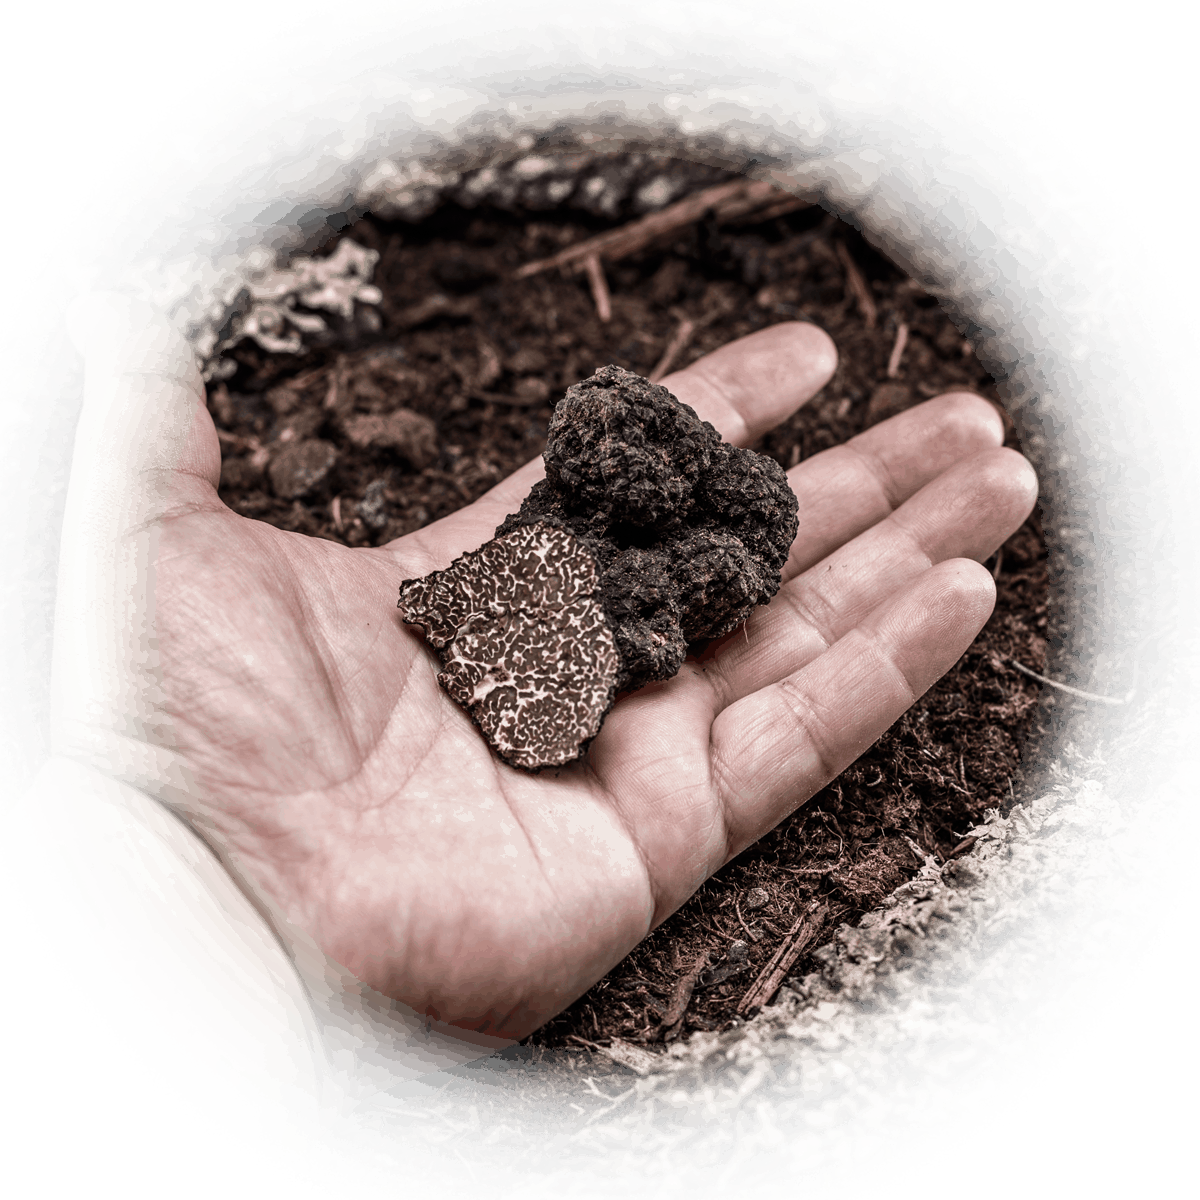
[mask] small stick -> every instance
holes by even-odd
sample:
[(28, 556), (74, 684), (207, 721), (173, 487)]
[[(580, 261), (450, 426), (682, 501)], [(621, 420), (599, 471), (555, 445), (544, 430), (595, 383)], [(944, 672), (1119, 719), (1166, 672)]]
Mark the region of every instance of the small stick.
[(330, 381), (324, 398), (323, 405), (326, 409), (333, 410), (338, 407), (340, 388), (341, 366), (340, 362), (330, 374)]
[(886, 374), (889, 379), (893, 379), (898, 376), (902, 357), (908, 341), (909, 329), (907, 323), (901, 322), (898, 327), (894, 344), (889, 357)]
[(607, 283), (598, 253), (591, 253), (584, 261), (593, 298), (599, 319), (606, 324), (611, 320), (611, 307), (610, 296)]
[(591, 1049), (597, 1051), (603, 1051), (606, 1049), (594, 1042), (588, 1040), (577, 1034), (573, 1033), (568, 1035), (568, 1040), (572, 1040), (578, 1042)]
[(331, 516), (335, 529), (340, 533), (342, 530), (341, 497), (339, 493), (331, 502), (330, 508)]
[(1117, 706), (1126, 705), (1133, 697), (1134, 693), (1132, 689), (1123, 698), (1116, 698), (1089, 692), (1054, 680), (1038, 673), (1024, 666), (1013, 658), (1008, 658), (1007, 661), (1020, 672), (1046, 685), (1081, 699)]
[(696, 959), (685, 975), (677, 983), (667, 1008), (662, 1017), (659, 1033), (664, 1036), (678, 1026), (682, 1021), (700, 975), (709, 962), (710, 951), (706, 948)]
[(1001, 571), (1003, 560), (1003, 545), (996, 551), (996, 561), (992, 573), (993, 579), (998, 581)]
[(679, 355), (687, 345), (696, 330), (696, 323), (684, 316), (664, 351), (658, 363), (648, 377), (650, 382), (657, 383), (666, 375)]
[(874, 329), (877, 315), (876, 307), (867, 284), (843, 242), (837, 241), (835, 246), (838, 257), (845, 271), (847, 285), (865, 322), (868, 329)]
[(727, 221), (750, 213), (767, 206), (773, 216), (811, 203), (763, 181), (737, 179), (702, 190), (660, 210), (613, 230), (606, 231), (569, 247), (550, 257), (525, 264), (513, 274), (516, 279), (526, 278), (552, 267), (581, 268), (589, 256), (596, 253), (611, 262), (637, 252), (657, 240), (701, 219), (710, 209), (718, 219)]
[(738, 1015), (745, 1015), (751, 1008), (762, 1008), (772, 999), (791, 968), (817, 937), (828, 913), (828, 905), (814, 902), (795, 922), (774, 956), (766, 965), (739, 1002), (736, 1011)]
[(746, 923), (740, 911), (739, 903), (736, 899), (734, 902), (736, 915), (741, 926), (745, 932), (749, 941), (756, 944), (760, 939), (760, 935), (755, 934)]

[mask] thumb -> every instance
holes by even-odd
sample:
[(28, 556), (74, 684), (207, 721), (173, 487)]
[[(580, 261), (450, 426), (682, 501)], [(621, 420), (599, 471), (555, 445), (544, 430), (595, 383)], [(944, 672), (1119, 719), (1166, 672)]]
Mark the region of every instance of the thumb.
[(54, 749), (160, 795), (166, 781), (188, 790), (169, 747), (169, 729), (157, 709), (158, 679), (154, 613), (154, 570), (159, 522), (175, 513), (215, 506), (221, 458), (195, 357), (188, 343), (160, 312), (132, 297), (101, 293), (78, 299), (67, 312), (68, 328), (85, 361), (83, 407), (76, 435), (64, 520), (56, 607), (51, 699)]

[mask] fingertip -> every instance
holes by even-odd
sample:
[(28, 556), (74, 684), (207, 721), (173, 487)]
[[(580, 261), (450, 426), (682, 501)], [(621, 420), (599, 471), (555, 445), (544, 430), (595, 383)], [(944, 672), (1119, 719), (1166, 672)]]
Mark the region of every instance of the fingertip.
[(662, 384), (716, 427), (726, 439), (739, 444), (750, 444), (814, 397), (827, 384), (837, 365), (837, 352), (831, 337), (813, 323), (792, 321), (776, 324), (726, 344), (682, 370), (662, 378)]
[[(941, 394), (925, 402), (909, 412), (921, 411), (933, 417), (932, 426), (936, 428), (938, 436), (964, 448), (978, 449), (1001, 446), (1005, 439), (1005, 428), (1002, 415), (995, 404), (974, 392), (956, 391)], [(891, 420), (901, 421), (907, 414), (903, 413)]]
[(1029, 515), (1038, 497), (1040, 485), (1036, 472), (1029, 460), (1017, 451), (1010, 448), (1004, 448), (1003, 452), (1010, 463), (1013, 476), (1013, 484), (1014, 492), (1018, 493), (1026, 506), (1025, 516)]
[(827, 332), (812, 322), (787, 322), (777, 328), (785, 330), (795, 343), (794, 353), (807, 363), (810, 377), (809, 384), (814, 387), (814, 393), (827, 385), (837, 368), (839, 360), (836, 344)]
[(962, 636), (967, 631), (968, 640), (973, 639), (990, 617), (996, 602), (996, 584), (992, 574), (977, 561), (969, 558), (952, 558), (931, 567), (927, 573), (927, 586), (938, 594), (930, 598), (935, 608), (944, 614), (946, 631), (949, 636)]

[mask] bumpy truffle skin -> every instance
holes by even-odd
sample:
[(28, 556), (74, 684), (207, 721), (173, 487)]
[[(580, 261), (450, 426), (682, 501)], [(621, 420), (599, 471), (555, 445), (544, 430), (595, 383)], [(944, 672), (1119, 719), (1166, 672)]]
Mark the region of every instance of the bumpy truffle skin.
[(400, 604), (405, 621), (419, 625), (442, 656), (441, 684), (472, 714), (492, 746), (510, 764), (532, 770), (564, 764), (584, 753), (619, 691), (676, 675), (690, 644), (729, 633), (775, 594), (797, 527), (797, 502), (783, 471), (772, 459), (723, 443), (714, 429), (662, 387), (613, 365), (570, 388), (551, 419), (545, 456), (547, 474), (484, 547), (461, 558), (444, 571), (402, 584)]
[(548, 483), (561, 496), (569, 512), (590, 512), (607, 526), (621, 523), (662, 534), (681, 527), (693, 505), (696, 486), (710, 465), (712, 450), (721, 444), (715, 429), (678, 401), (663, 387), (618, 367), (609, 366), (570, 388), (554, 412), (549, 428), (545, 461)]
[(617, 366), (608, 366), (568, 390), (550, 422), (546, 454), (547, 478), (534, 487), (520, 510), (499, 526), (498, 535), (536, 521), (570, 530), (601, 565), (601, 596), (621, 653), (621, 689), (672, 677), (683, 663), (687, 644), (725, 635), (744, 621), (756, 605), (768, 603), (780, 587), (780, 573), (798, 529), (797, 502), (781, 467), (768, 457), (722, 442), (715, 429), (665, 389)]

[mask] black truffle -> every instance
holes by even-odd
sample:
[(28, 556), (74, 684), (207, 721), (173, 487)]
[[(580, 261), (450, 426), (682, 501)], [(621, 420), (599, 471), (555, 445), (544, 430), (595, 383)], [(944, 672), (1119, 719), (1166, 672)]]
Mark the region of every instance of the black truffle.
[(797, 530), (797, 502), (783, 471), (772, 459), (722, 442), (714, 428), (663, 388), (614, 365), (569, 388), (550, 421), (545, 459), (547, 475), (483, 548), (462, 557), (444, 571), (402, 584), (400, 606), (405, 620), (422, 627), (443, 658), (440, 682), (473, 716), (496, 751), (510, 763), (529, 769), (562, 764), (583, 754), (619, 691), (676, 675), (691, 643), (727, 634), (778, 591), (782, 567)]

